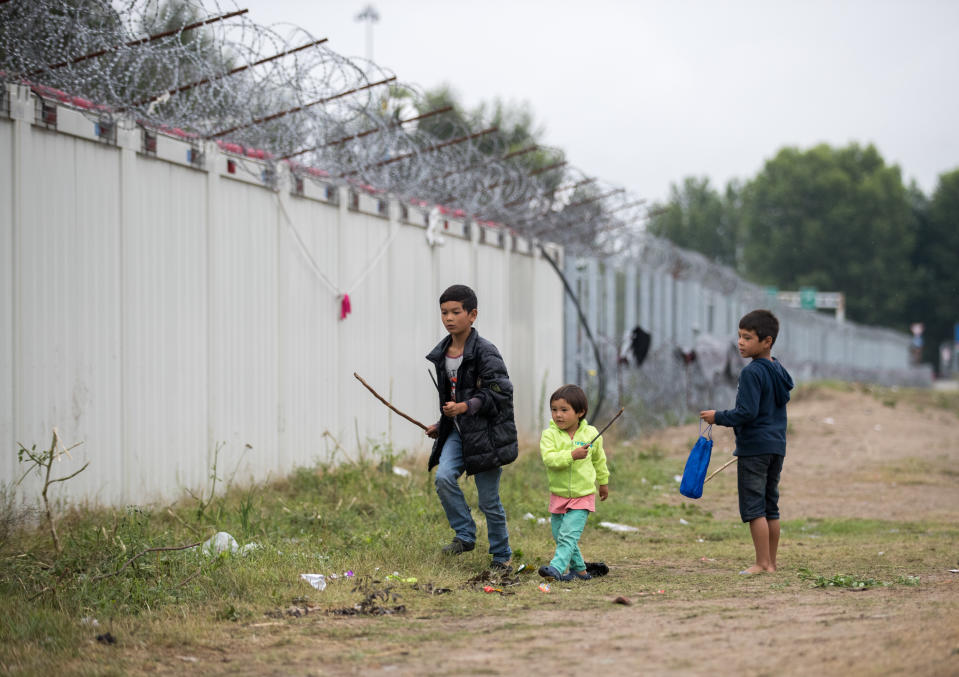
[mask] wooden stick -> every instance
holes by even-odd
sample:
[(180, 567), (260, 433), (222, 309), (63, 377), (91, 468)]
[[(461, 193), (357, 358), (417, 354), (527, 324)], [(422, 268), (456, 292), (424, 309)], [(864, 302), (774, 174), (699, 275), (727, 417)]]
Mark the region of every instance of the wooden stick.
[(355, 372), (354, 372), (353, 376), (363, 384), (373, 395), (390, 409), (407, 420), (420, 427), (425, 431), (427, 430), (427, 426), (399, 410), (375, 391), (366, 381)]
[(704, 483), (707, 482), (720, 472), (730, 465), (736, 461), (738, 457), (734, 456), (732, 458), (719, 468), (705, 478)]
[(203, 541), (198, 542), (186, 545), (169, 547), (156, 547), (146, 549), (138, 553), (129, 559), (116, 571), (94, 577), (90, 581), (97, 581), (117, 575), (123, 571), (127, 566), (140, 557), (150, 552), (171, 551), (177, 551), (195, 547), (202, 545)]
[(588, 447), (592, 445), (598, 438), (600, 436), (613, 424), (624, 411), (624, 407), (621, 407), (620, 409), (603, 429), (599, 431), (599, 432), (587, 446)]

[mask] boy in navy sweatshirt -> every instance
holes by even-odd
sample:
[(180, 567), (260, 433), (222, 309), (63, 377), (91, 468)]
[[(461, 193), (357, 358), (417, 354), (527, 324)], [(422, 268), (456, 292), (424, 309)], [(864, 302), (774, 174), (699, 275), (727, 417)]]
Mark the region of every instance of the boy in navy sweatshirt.
[(777, 318), (768, 310), (754, 310), (742, 317), (739, 323), (738, 346), (741, 356), (753, 359), (740, 373), (735, 408), (723, 411), (705, 410), (699, 416), (708, 423), (735, 428), (739, 505), (742, 521), (749, 523), (756, 556), (755, 564), (740, 572), (744, 575), (775, 571), (780, 532), (779, 493), (778, 487), (786, 448), (787, 404), (794, 384), (786, 369), (771, 355), (771, 349), (778, 335), (779, 325)]

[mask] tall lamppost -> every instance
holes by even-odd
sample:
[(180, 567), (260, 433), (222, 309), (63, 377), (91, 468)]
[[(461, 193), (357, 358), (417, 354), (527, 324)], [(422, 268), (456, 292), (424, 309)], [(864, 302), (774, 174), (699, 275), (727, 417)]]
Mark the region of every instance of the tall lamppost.
[(373, 25), (379, 21), (380, 16), (373, 5), (367, 5), (355, 18), (356, 21), (363, 21), (367, 22), (366, 33), (366, 57), (368, 61), (373, 61)]

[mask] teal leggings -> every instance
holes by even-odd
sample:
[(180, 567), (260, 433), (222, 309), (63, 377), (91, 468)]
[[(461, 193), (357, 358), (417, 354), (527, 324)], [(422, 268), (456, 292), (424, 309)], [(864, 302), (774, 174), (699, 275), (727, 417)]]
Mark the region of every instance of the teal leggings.
[(551, 514), (551, 528), (556, 547), (554, 556), (550, 563), (558, 572), (565, 573), (569, 569), (575, 571), (583, 571), (585, 567), (584, 560), (578, 547), (578, 543), (587, 521), (589, 510), (575, 509), (563, 514)]

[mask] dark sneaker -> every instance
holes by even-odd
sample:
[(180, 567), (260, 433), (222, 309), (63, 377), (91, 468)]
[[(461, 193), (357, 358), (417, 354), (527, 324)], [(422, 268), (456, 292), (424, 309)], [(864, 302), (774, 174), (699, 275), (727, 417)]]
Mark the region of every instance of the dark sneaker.
[(582, 581), (592, 580), (593, 576), (587, 571), (581, 573), (571, 570), (567, 576), (571, 576), (570, 580), (584, 580)]
[(585, 571), (592, 577), (601, 577), (607, 575), (609, 572), (609, 567), (603, 562), (585, 562)]
[(507, 562), (494, 560), (491, 563), (489, 568), (493, 571), (497, 573), (508, 574), (512, 572), (512, 567), (510, 562), (506, 561)]
[(567, 574), (563, 574), (550, 565), (540, 566), (538, 571), (539, 575), (547, 580), (566, 581), (571, 580), (571, 575)]
[(475, 543), (468, 543), (454, 537), (450, 544), (442, 548), (442, 552), (447, 555), (458, 555), (464, 552), (472, 551), (475, 547)]

